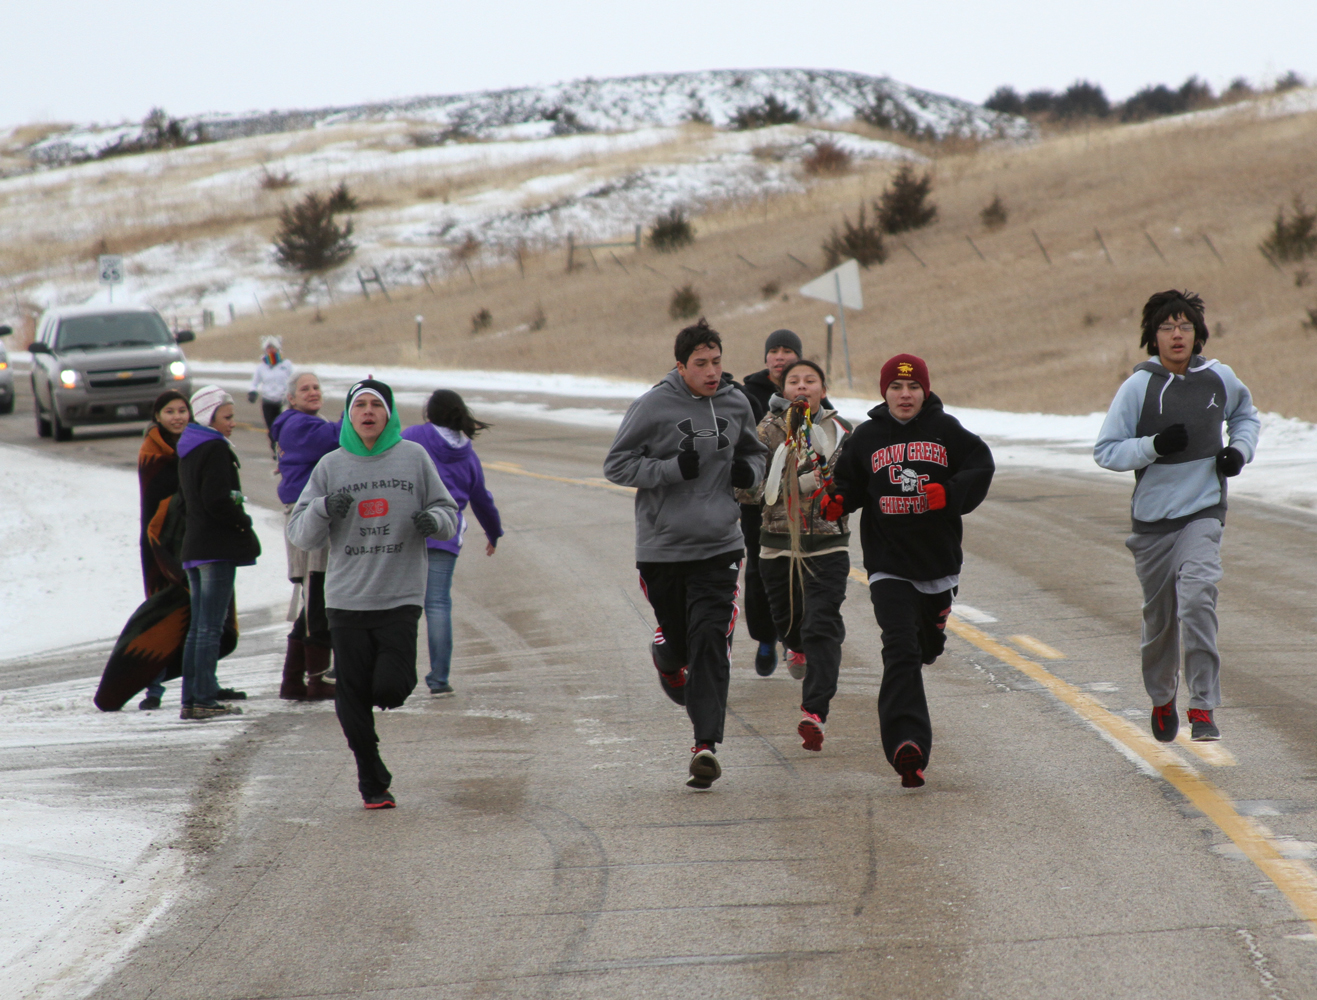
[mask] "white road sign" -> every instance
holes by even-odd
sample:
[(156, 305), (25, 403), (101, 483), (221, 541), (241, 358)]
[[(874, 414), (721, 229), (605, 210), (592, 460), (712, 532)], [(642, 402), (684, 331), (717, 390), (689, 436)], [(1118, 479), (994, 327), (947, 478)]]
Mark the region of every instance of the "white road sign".
[(123, 259), (121, 255), (99, 255), (98, 260), (99, 282), (106, 285), (123, 284)]
[(802, 295), (856, 310), (864, 309), (860, 282), (859, 267), (856, 261), (849, 260), (798, 289)]

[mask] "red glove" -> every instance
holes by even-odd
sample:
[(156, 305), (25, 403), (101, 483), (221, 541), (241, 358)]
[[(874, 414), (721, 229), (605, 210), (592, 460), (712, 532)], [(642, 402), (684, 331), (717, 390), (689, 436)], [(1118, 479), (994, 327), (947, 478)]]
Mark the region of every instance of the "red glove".
[(843, 497), (824, 494), (820, 497), (820, 511), (828, 522), (834, 522), (841, 518), (845, 513)]
[(946, 507), (946, 493), (945, 489), (941, 484), (930, 482), (924, 486), (924, 493), (928, 501), (928, 508), (931, 510), (941, 509)]

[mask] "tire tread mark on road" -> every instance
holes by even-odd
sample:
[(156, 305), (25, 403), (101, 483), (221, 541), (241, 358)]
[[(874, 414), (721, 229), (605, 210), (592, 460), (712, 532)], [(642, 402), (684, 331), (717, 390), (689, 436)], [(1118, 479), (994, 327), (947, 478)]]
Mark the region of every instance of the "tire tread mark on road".
[(783, 767), (794, 777), (798, 777), (798, 773), (792, 764), (778, 749), (775, 745), (764, 736), (729, 705), (726, 709), (727, 714), (733, 717), (749, 734), (762, 742), (771, 752), (779, 764)]
[(877, 851), (874, 827), (874, 808), (872, 794), (867, 800), (866, 819), (867, 865), (866, 882), (853, 911), (853, 916), (860, 916), (876, 888), (877, 876)]

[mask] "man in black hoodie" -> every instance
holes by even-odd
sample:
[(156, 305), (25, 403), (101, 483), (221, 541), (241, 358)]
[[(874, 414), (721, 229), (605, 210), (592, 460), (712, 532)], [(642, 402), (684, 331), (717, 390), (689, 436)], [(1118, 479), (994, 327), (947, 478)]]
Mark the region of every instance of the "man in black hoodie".
[(878, 704), (883, 751), (906, 787), (922, 787), (931, 749), (932, 733), (921, 670), (936, 660), (945, 646), (945, 626), (963, 562), (961, 515), (974, 510), (986, 496), (995, 467), (987, 445), (944, 411), (941, 400), (930, 392), (926, 362), (911, 354), (900, 354), (882, 367), (880, 380), (886, 402), (873, 409), (845, 444), (835, 475), (836, 494), (825, 498), (822, 511), (829, 520), (863, 507), (860, 530), (865, 567), (877, 620), (882, 632), (884, 670)]
[(733, 488), (752, 489), (764, 476), (766, 448), (758, 438), (749, 402), (721, 370), (721, 337), (703, 320), (679, 332), (673, 349), (678, 366), (629, 407), (603, 465), (609, 482), (635, 488), (636, 560), (642, 587), (659, 623), (650, 650), (662, 689), (674, 701), (685, 706), (695, 732), (687, 786), (706, 791), (721, 774), (715, 748), (722, 741), (730, 673), (729, 652), (737, 612), (735, 597), (744, 549)]
[[(757, 504), (741, 504), (741, 526), (746, 548), (744, 605), (748, 632), (758, 644), (755, 660), (755, 670), (761, 676), (769, 676), (775, 671), (777, 664), (777, 636), (766, 592), (760, 574), (760, 532), (762, 525), (762, 508)], [(768, 414), (770, 397), (781, 391), (784, 369), (803, 357), (803, 345), (798, 335), (787, 329), (778, 329), (767, 337), (764, 347), (765, 368), (746, 377), (740, 388), (750, 403), (756, 426)]]

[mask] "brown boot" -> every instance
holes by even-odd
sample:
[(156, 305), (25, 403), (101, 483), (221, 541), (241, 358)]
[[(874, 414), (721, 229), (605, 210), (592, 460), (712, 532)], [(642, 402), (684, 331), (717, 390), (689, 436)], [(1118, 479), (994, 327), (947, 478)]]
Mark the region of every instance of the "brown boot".
[(324, 675), (330, 668), (331, 648), (310, 643), (305, 643), (305, 659), (307, 676), (306, 695), (307, 700), (331, 700), (335, 698), (336, 689), (334, 683), (325, 679)]
[(279, 694), (280, 698), (286, 700), (306, 700), (308, 693), (305, 677), (306, 666), (305, 645), (301, 640), (289, 638)]

